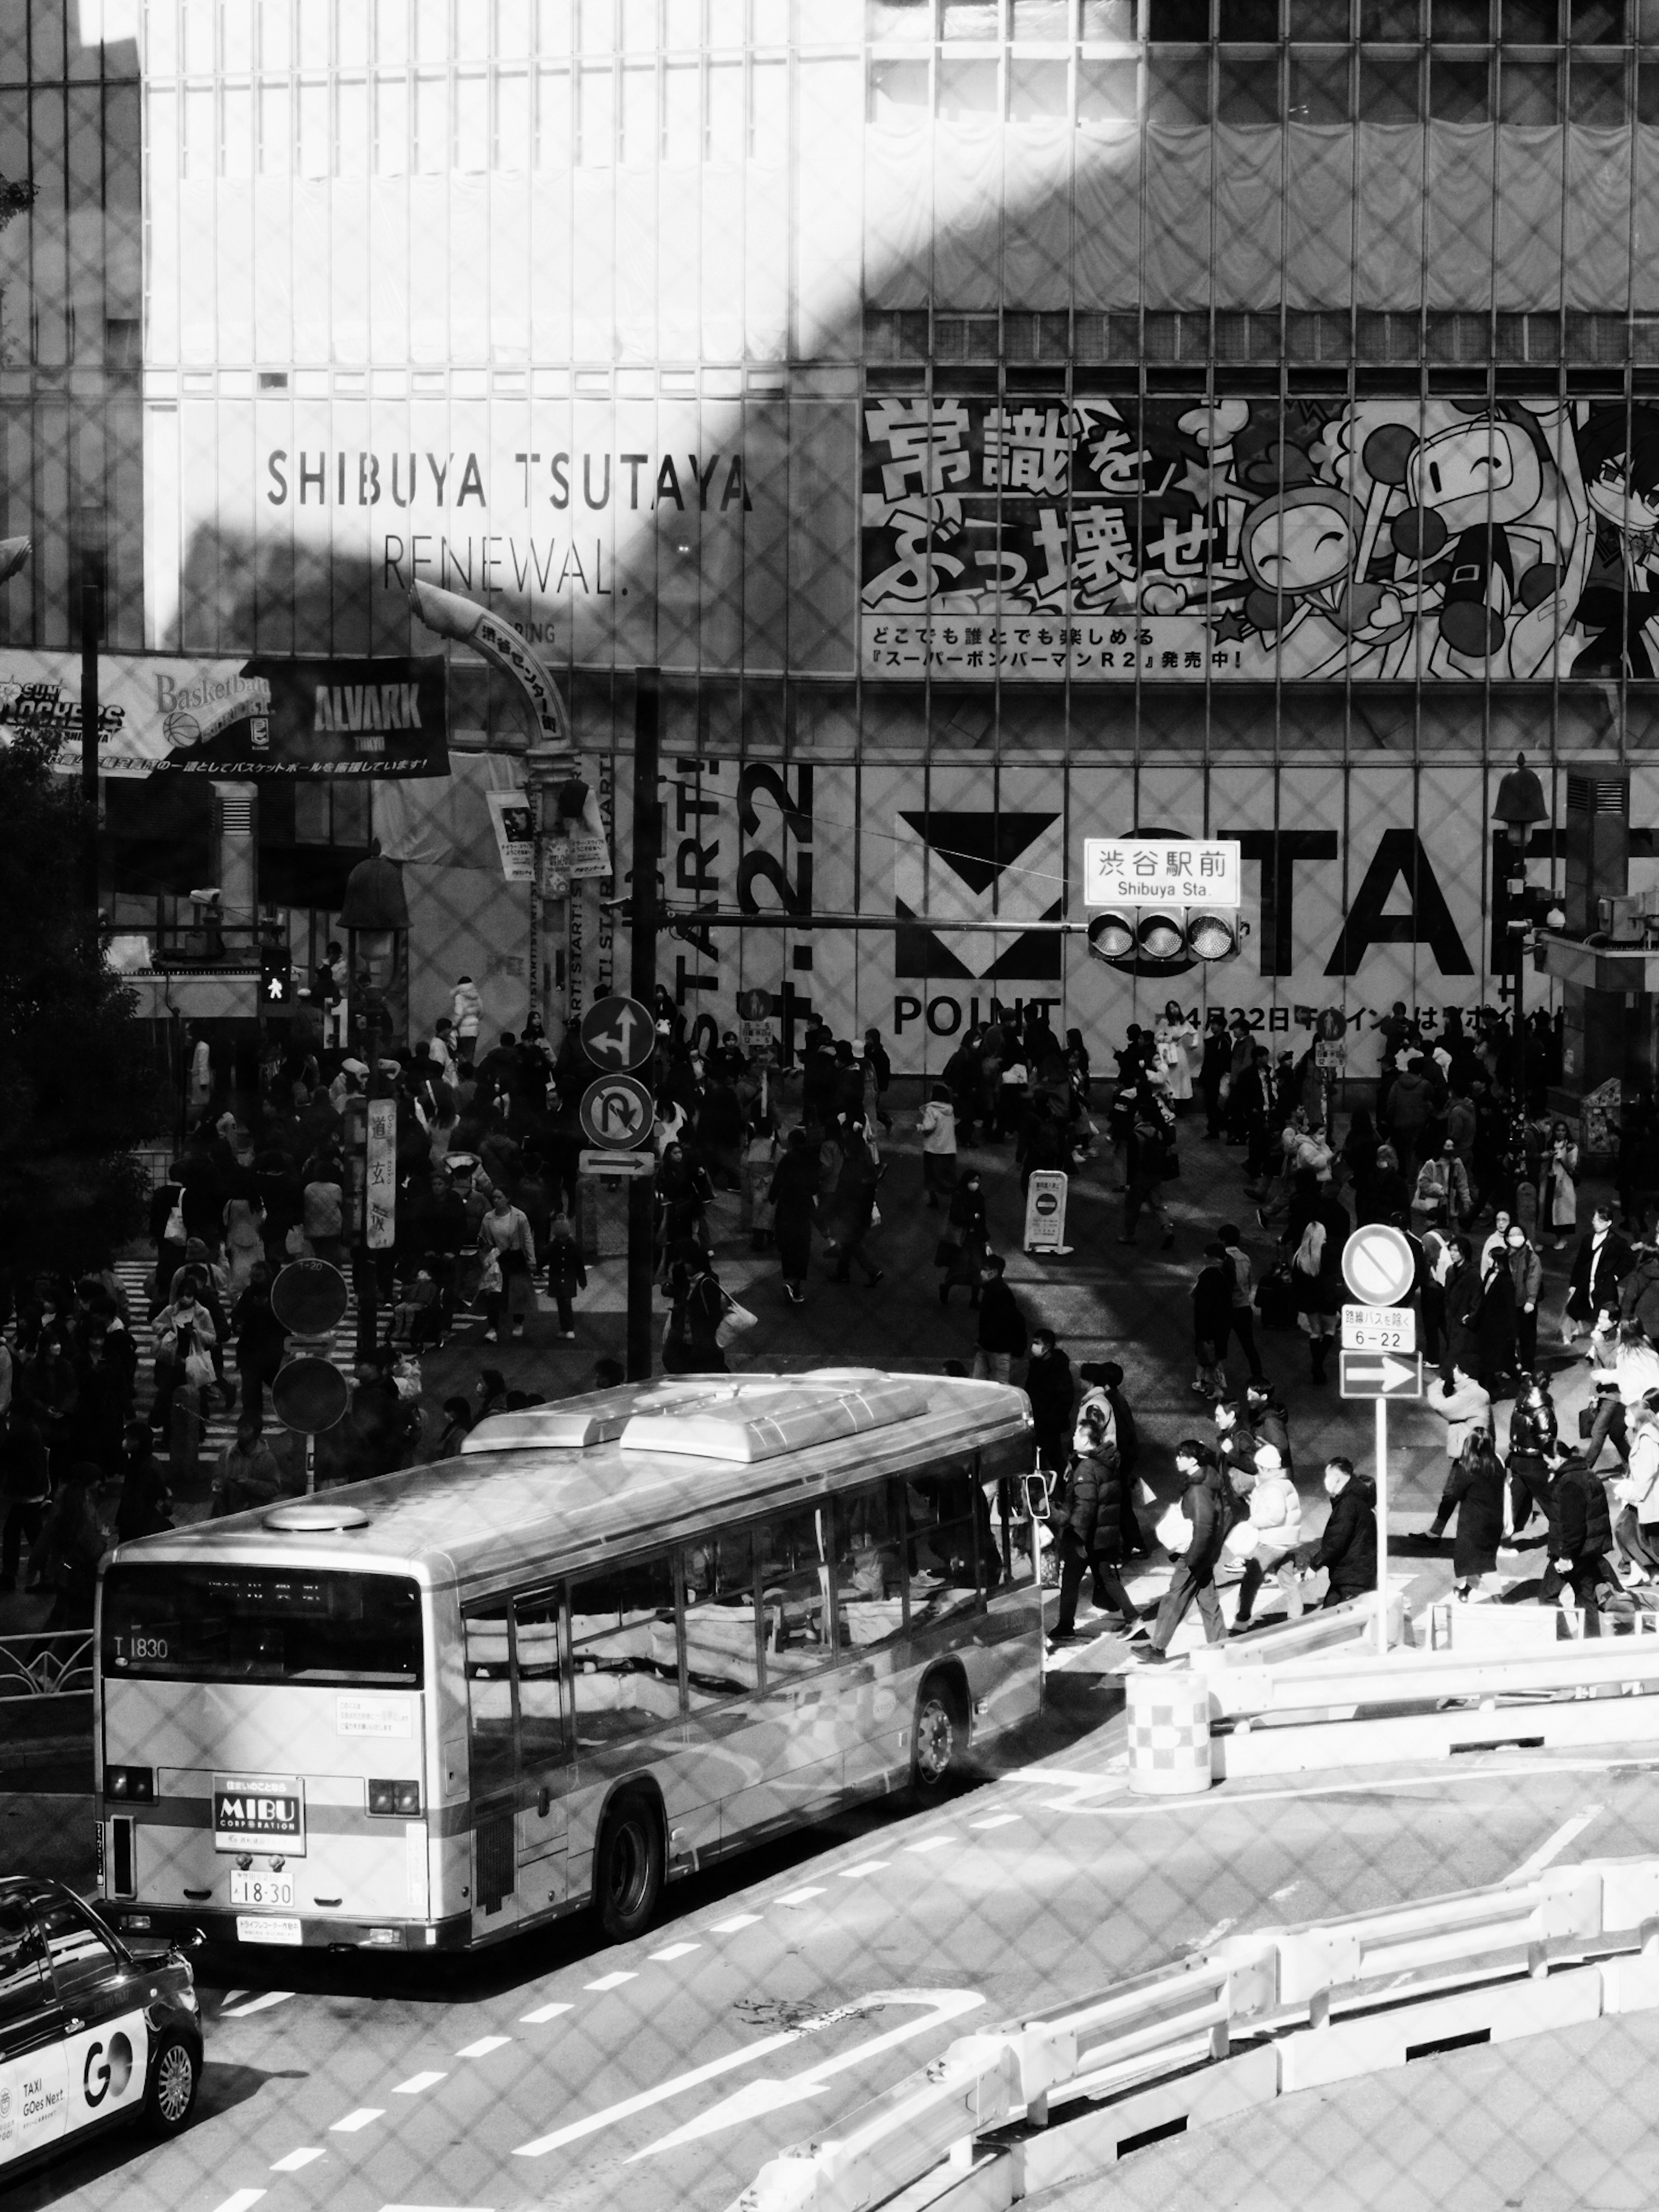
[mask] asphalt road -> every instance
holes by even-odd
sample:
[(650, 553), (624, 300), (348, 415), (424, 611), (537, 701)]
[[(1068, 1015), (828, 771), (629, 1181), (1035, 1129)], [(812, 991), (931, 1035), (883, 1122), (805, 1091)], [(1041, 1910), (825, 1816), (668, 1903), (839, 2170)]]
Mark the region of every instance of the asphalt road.
[(114, 2137), (9, 2191), (12, 2204), (153, 2212), (381, 2212), (381, 2207), (629, 2207), (629, 2212), (726, 2207), (778, 2148), (816, 2132), (969, 2029), (1182, 1955), (1229, 1929), (1306, 1919), (1501, 1878), (1538, 1853), (1579, 1856), (1648, 1850), (1659, 1817), (1659, 1764), (1496, 1753), (1424, 1771), (1368, 1769), (1279, 1786), (1226, 1786), (1181, 1803), (1133, 1799), (1121, 1778), (1121, 1719), (922, 1815), (891, 1805), (671, 1893), (672, 1912), (647, 1939), (608, 1948), (584, 1920), (482, 1960), (406, 1976), (377, 1962), (236, 1959), (234, 1982), (207, 1991), (210, 2067), (198, 2120), (168, 2147)]

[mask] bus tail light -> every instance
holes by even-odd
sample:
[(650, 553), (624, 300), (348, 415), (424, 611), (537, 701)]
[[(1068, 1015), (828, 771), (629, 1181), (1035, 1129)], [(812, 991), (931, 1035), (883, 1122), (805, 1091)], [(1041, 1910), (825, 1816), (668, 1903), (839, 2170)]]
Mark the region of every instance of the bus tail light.
[(134, 1876), (133, 1822), (129, 1817), (115, 1817), (109, 1821), (110, 1845), (108, 1877), (110, 1895), (118, 1898), (130, 1898), (137, 1893)]
[(149, 1803), (155, 1800), (154, 1770), (148, 1766), (111, 1765), (105, 1769), (105, 1790), (106, 1796), (134, 1802)]
[(367, 1929), (365, 1942), (371, 1947), (401, 1947), (403, 1939), (400, 1929), (387, 1927), (372, 1927)]
[(418, 1815), (422, 1809), (419, 1782), (385, 1779), (370, 1779), (368, 1784), (368, 1810), (371, 1815), (391, 1816)]

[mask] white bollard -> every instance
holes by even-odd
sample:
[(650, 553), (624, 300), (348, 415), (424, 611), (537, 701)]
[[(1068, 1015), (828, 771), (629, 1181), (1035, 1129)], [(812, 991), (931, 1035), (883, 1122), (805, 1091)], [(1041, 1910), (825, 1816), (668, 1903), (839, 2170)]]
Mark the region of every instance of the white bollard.
[(1128, 1786), (1135, 1794), (1177, 1796), (1202, 1793), (1212, 1785), (1213, 1771), (1211, 1737), (1210, 1691), (1206, 1677), (1194, 1669), (1133, 1670), (1127, 1682)]

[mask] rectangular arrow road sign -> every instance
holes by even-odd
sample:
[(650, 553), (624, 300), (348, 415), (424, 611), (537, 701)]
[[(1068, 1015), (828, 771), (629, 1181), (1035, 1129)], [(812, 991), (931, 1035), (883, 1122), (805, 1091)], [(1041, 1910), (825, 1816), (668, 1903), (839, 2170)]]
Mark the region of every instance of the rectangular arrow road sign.
[(630, 1179), (653, 1176), (656, 1164), (654, 1152), (583, 1149), (579, 1152), (579, 1166), (582, 1173), (602, 1176)]
[(1423, 1362), (1419, 1356), (1402, 1356), (1390, 1352), (1358, 1352), (1344, 1350), (1340, 1352), (1340, 1395), (1345, 1398), (1420, 1399), (1423, 1394)]

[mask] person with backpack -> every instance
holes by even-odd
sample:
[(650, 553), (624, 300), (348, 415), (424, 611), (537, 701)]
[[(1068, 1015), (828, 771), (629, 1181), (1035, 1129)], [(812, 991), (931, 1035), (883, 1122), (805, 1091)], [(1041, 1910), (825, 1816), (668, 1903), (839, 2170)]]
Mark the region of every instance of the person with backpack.
[(1557, 1603), (1563, 1588), (1570, 1588), (1581, 1613), (1584, 1637), (1600, 1637), (1601, 1590), (1618, 1591), (1620, 1585), (1607, 1557), (1613, 1547), (1613, 1533), (1605, 1485), (1589, 1468), (1581, 1453), (1558, 1449), (1552, 1458), (1553, 1478), (1548, 1494), (1548, 1565), (1540, 1587), (1540, 1605)]
[(1159, 1606), (1149, 1640), (1139, 1656), (1144, 1663), (1166, 1663), (1169, 1644), (1185, 1614), (1196, 1600), (1208, 1643), (1223, 1643), (1227, 1633), (1213, 1578), (1226, 1532), (1238, 1516), (1231, 1488), (1213, 1453), (1197, 1439), (1186, 1438), (1176, 1444), (1174, 1461), (1185, 1486), (1178, 1508), (1188, 1524), (1188, 1541), (1176, 1564), (1170, 1588)]
[(1304, 1227), (1290, 1265), (1298, 1322), (1309, 1340), (1311, 1381), (1319, 1385), (1327, 1382), (1326, 1360), (1335, 1340), (1338, 1312), (1342, 1293), (1340, 1270), (1341, 1241), (1332, 1236), (1325, 1218), (1316, 1216)]
[(1195, 1375), (1192, 1391), (1212, 1401), (1227, 1395), (1225, 1357), (1233, 1309), (1234, 1275), (1224, 1245), (1218, 1239), (1206, 1246), (1204, 1261), (1192, 1290)]
[(1074, 1637), (1077, 1605), (1085, 1567), (1092, 1571), (1096, 1608), (1117, 1614), (1119, 1626), (1136, 1622), (1138, 1611), (1122, 1583), (1118, 1565), (1121, 1552), (1120, 1504), (1116, 1494), (1122, 1480), (1119, 1455), (1109, 1437), (1108, 1425), (1100, 1409), (1085, 1406), (1079, 1413), (1072, 1438), (1073, 1455), (1058, 1489), (1049, 1516), (1059, 1544), (1060, 1571), (1059, 1612), (1049, 1644), (1050, 1650)]
[(1253, 1264), (1243, 1246), (1237, 1225), (1228, 1221), (1220, 1225), (1217, 1235), (1232, 1269), (1231, 1333), (1237, 1339), (1247, 1361), (1252, 1382), (1263, 1381), (1263, 1370), (1255, 1340), (1253, 1305), (1255, 1292)]
[(1025, 1357), (1028, 1341), (1027, 1326), (1011, 1286), (1005, 1280), (1006, 1262), (1001, 1254), (988, 1253), (982, 1264), (980, 1317), (977, 1347), (973, 1369), (974, 1379), (1010, 1382), (1012, 1359)]
[(1158, 1085), (1151, 1078), (1141, 1084), (1134, 1100), (1128, 1127), (1126, 1162), (1127, 1193), (1121, 1244), (1133, 1245), (1137, 1242), (1135, 1232), (1141, 1211), (1149, 1210), (1161, 1218), (1164, 1228), (1160, 1249), (1169, 1250), (1174, 1243), (1175, 1224), (1159, 1194), (1161, 1184), (1176, 1166), (1175, 1119), (1170, 1107), (1158, 1096)]
[(574, 1340), (573, 1300), (577, 1291), (588, 1287), (585, 1265), (568, 1218), (562, 1214), (552, 1218), (546, 1249), (547, 1289), (556, 1303), (561, 1337), (566, 1340)]

